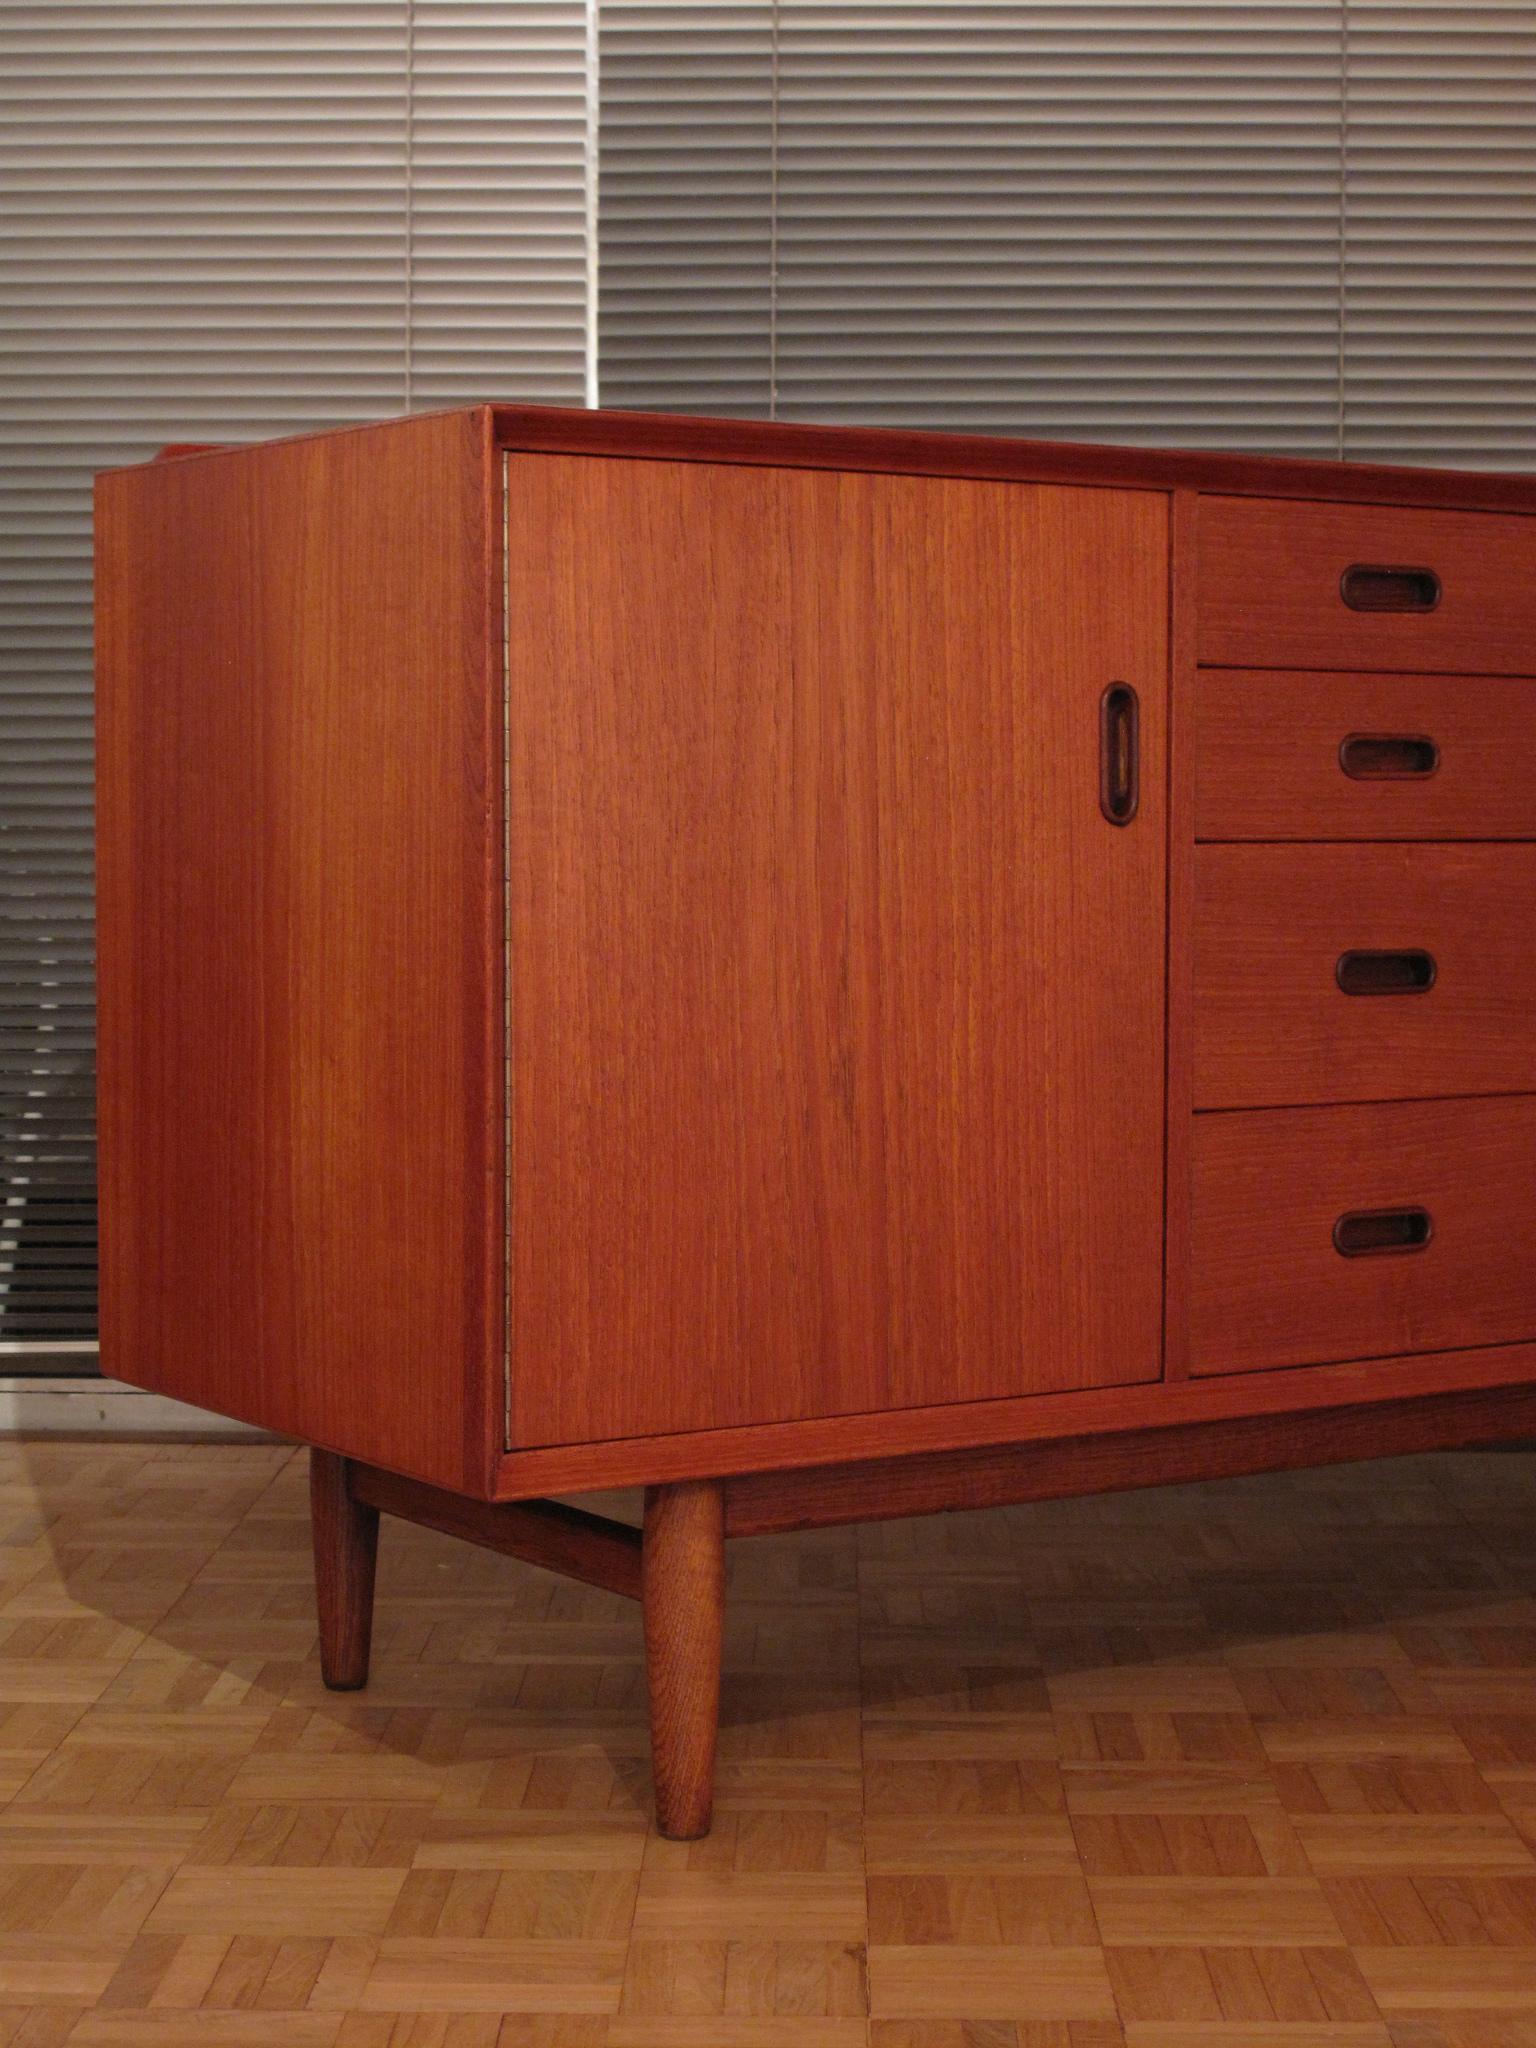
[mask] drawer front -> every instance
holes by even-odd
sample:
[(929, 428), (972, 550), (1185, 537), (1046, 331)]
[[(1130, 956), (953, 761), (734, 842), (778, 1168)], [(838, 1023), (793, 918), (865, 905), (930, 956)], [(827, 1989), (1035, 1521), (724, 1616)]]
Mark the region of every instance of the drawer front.
[(1199, 502), (1197, 645), (1199, 662), (1211, 665), (1531, 674), (1536, 671), (1536, 517), (1211, 496)]
[(1536, 838), (1536, 680), (1529, 678), (1204, 670), (1196, 691), (1196, 832), (1204, 840)]
[(1192, 1370), (1212, 1374), (1528, 1340), (1536, 1333), (1536, 1097), (1251, 1112), (1194, 1119)]
[(1204, 846), (1196, 849), (1194, 1075), (1196, 1108), (1238, 1108), (1536, 1090), (1536, 845), (1390, 845)]

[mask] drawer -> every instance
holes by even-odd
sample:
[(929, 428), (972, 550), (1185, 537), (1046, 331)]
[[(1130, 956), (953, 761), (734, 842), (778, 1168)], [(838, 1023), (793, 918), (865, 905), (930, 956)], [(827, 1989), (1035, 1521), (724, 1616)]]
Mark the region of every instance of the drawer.
[(1211, 1374), (1529, 1340), (1536, 1330), (1536, 1097), (1509, 1097), (1198, 1116), (1194, 1119), (1192, 1239), (1192, 1370)]
[(1196, 692), (1196, 833), (1207, 840), (1536, 838), (1536, 679), (1213, 669), (1200, 672)]
[(1199, 662), (1210, 665), (1536, 674), (1536, 518), (1299, 501), (1207, 496), (1199, 502), (1196, 642)]
[(1365, 845), (1207, 845), (1197, 848), (1194, 936), (1194, 1102), (1201, 1109), (1536, 1090), (1536, 845)]

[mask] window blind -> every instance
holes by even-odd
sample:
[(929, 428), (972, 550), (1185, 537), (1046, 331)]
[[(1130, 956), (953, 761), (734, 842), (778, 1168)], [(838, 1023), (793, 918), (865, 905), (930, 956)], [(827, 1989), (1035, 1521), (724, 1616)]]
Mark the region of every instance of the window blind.
[(0, 15), (5, 362), (0, 430), (6, 471), (0, 513), (0, 1371), (58, 1362), (95, 1330), (91, 838), (90, 482), (96, 469), (143, 459), (166, 441), (245, 440), (492, 396), (582, 404), (589, 394), (592, 155), (588, 120), (594, 37), (587, 5), (491, 0), (324, 0), (324, 4), (136, 4), (7, 6)]
[(781, 0), (740, 6), (605, 0), (602, 29), (600, 358), (604, 404), (758, 411), (769, 415), (1273, 452), (1523, 467), (1536, 465), (1536, 4), (1406, 7), (1377, 0), (1289, 0), (1253, 6), (893, 4), (893, 0)]
[(665, 7), (643, 0), (603, 0), (600, 16), (599, 161), (599, 385), (603, 405), (705, 412), (721, 416), (767, 416), (773, 414), (775, 9), (769, 0), (687, 0)]
[(1352, 0), (1348, 13), (1344, 347), (1345, 452), (1354, 457), (1493, 468), (1536, 469), (1536, 5), (1407, 6)]
[(782, 6), (779, 68), (777, 397), (783, 417), (887, 420), (983, 431), (1020, 427), (1051, 436), (1220, 447), (1238, 433), (1278, 450), (1327, 449), (1336, 430), (1339, 10), (1308, 4), (1200, 8), (828, 5)]

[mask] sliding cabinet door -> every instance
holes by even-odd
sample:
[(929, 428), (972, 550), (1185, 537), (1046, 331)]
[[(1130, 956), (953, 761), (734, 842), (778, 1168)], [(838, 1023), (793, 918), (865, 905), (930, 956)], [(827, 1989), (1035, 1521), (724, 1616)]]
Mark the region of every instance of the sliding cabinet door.
[[(1149, 493), (690, 463), (519, 454), (508, 460), (512, 1086), (511, 1443), (524, 1446), (936, 1404), (1153, 1378), (1160, 1369), (1163, 1106), (1166, 499)], [(1102, 777), (1127, 772), (1135, 736), (1140, 788), (1135, 811)]]

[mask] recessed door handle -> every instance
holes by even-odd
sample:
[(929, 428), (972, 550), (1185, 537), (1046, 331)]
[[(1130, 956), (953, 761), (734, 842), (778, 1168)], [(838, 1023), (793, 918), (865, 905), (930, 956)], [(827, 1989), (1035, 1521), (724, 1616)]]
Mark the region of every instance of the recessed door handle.
[(1338, 1217), (1333, 1227), (1332, 1237), (1335, 1248), (1341, 1256), (1350, 1257), (1410, 1252), (1425, 1249), (1433, 1235), (1433, 1218), (1428, 1210), (1415, 1204), (1399, 1208), (1348, 1212)]
[(1105, 819), (1117, 826), (1127, 826), (1135, 816), (1139, 801), (1139, 701), (1135, 689), (1121, 681), (1107, 687), (1100, 700), (1100, 806)]
[(1433, 955), (1421, 949), (1399, 950), (1350, 950), (1341, 954), (1336, 963), (1336, 982), (1341, 991), (1350, 996), (1381, 996), (1425, 992), (1434, 986), (1438, 966)]
[(1339, 750), (1339, 763), (1344, 774), (1355, 780), (1395, 779), (1421, 779), (1435, 773), (1440, 763), (1439, 748), (1433, 739), (1420, 735), (1351, 734), (1342, 741)]

